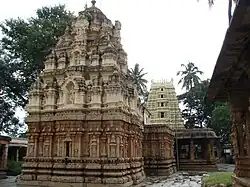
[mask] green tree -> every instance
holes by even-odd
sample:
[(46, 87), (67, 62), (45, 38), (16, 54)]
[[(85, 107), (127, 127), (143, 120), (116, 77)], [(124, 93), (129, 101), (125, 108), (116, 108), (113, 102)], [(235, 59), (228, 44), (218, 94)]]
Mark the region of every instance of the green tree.
[(211, 125), (210, 127), (214, 130), (218, 137), (219, 135), (220, 137), (220, 141), (222, 144), (229, 143), (230, 143), (231, 128), (232, 124), (230, 113), (230, 108), (228, 104), (226, 103), (217, 103), (217, 104), (212, 112)]
[(179, 84), (183, 83), (182, 84), (182, 89), (185, 88), (187, 92), (188, 91), (200, 82), (200, 76), (199, 78), (198, 74), (202, 75), (204, 73), (197, 68), (194, 63), (190, 62), (189, 61), (187, 65), (183, 64), (181, 64), (181, 67), (184, 67), (184, 70), (180, 71), (177, 72), (177, 76), (181, 76), (181, 78), (178, 83)]
[(197, 84), (193, 87), (187, 92), (178, 96), (179, 101), (182, 102), (185, 108), (182, 111), (182, 115), (183, 119), (187, 122), (185, 124), (186, 128), (203, 127), (209, 126), (211, 122), (211, 115), (213, 108), (213, 103), (205, 100), (205, 99), (209, 84), (209, 80), (204, 80)]
[(140, 69), (139, 64), (136, 63), (134, 67), (135, 68), (130, 68), (129, 73), (130, 78), (132, 79), (133, 83), (134, 84), (136, 85), (139, 96), (141, 96), (143, 100), (144, 103), (145, 101), (146, 100), (148, 95), (147, 86), (148, 81), (144, 78), (147, 73), (144, 73), (144, 68)]
[(52, 7), (42, 7), (36, 11), (36, 16), (25, 20), (20, 18), (5, 20), (0, 26), (3, 36), (0, 42), (0, 69), (1, 73), (0, 84), (0, 92), (2, 101), (0, 103), (0, 113), (2, 114), (0, 117), (0, 122), (2, 122), (0, 126), (0, 131), (8, 132), (10, 129), (10, 124), (18, 125), (18, 119), (14, 117), (16, 106), (24, 107), (27, 103), (27, 95), (29, 88), (44, 67), (43, 60), (44, 62), (45, 57), (51, 50), (58, 40), (58, 39), (65, 31), (66, 27), (70, 26), (74, 18), (73, 14), (65, 9), (64, 4)]
[(205, 127), (212, 128), (215, 132), (217, 136), (220, 136), (220, 140), (222, 144), (226, 143), (230, 143), (231, 126), (232, 124), (230, 116), (230, 109), (227, 103), (217, 102), (212, 102), (206, 99), (206, 97), (210, 81), (208, 80), (204, 80), (199, 83), (192, 88), (187, 92), (183, 94), (178, 96), (179, 101), (182, 102), (185, 108), (182, 111), (182, 116), (185, 121), (185, 127), (188, 128), (201, 127), (199, 128)]

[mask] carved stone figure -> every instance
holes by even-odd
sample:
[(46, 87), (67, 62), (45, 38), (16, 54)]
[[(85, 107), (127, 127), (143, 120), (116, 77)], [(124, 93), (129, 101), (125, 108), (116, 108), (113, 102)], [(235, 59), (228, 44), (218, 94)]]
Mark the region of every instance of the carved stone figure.
[(68, 99), (68, 104), (74, 104), (75, 100), (75, 94), (74, 90), (69, 90)]

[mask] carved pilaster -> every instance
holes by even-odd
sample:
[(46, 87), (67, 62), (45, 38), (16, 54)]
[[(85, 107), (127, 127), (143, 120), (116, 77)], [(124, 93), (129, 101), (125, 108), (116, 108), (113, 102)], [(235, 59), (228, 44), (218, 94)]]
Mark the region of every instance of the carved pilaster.
[(194, 145), (194, 140), (192, 139), (190, 139), (190, 160), (194, 160), (195, 158), (195, 153), (194, 155), (195, 150)]
[(243, 108), (238, 108), (232, 107), (231, 111), (232, 113), (232, 129), (234, 138), (233, 139), (234, 142), (233, 143), (235, 150), (235, 155), (236, 157), (245, 156), (245, 152), (244, 149), (245, 145), (244, 138), (244, 128), (246, 121), (246, 114)]
[(231, 106), (232, 130), (232, 140), (235, 154), (236, 162), (236, 171), (235, 169), (236, 176), (240, 177), (244, 177), (249, 176), (249, 173), (245, 168), (249, 167), (249, 163), (247, 161), (249, 152), (248, 147), (248, 143), (247, 138), (248, 134), (247, 130), (248, 122), (249, 111), (248, 110), (247, 94), (246, 93), (234, 94), (236, 93), (231, 93), (230, 102)]

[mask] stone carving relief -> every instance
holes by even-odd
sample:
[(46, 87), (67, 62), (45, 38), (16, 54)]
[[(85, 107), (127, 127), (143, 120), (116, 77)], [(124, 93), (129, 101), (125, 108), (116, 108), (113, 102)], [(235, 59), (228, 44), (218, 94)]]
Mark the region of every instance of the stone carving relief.
[(74, 104), (75, 102), (75, 87), (73, 83), (73, 82), (70, 81), (67, 85), (66, 88), (65, 93), (66, 91), (65, 96), (66, 104)]
[(117, 146), (116, 141), (116, 137), (113, 133), (110, 138), (110, 157), (116, 157), (116, 148)]
[(246, 115), (244, 111), (240, 109), (233, 109), (232, 112), (232, 114), (233, 128), (235, 132), (235, 140), (236, 156), (244, 156), (246, 153), (246, 149), (245, 151), (246, 145), (245, 135), (245, 131), (244, 127), (246, 122)]
[(76, 65), (80, 65), (81, 59), (81, 52), (78, 48), (78, 50), (74, 50), (72, 54), (72, 60), (71, 64), (72, 66)]
[(105, 135), (101, 135), (103, 136), (100, 138), (101, 143), (100, 144), (100, 152), (101, 156), (106, 156), (106, 145), (107, 139)]
[(44, 142), (43, 149), (43, 155), (44, 157), (48, 157), (49, 155), (50, 146), (50, 142), (49, 137), (46, 137)]
[(86, 34), (89, 27), (89, 22), (85, 16), (81, 16), (83, 17), (79, 17), (75, 24), (75, 27), (73, 29), (73, 33), (75, 36), (75, 40), (78, 41), (82, 41), (87, 38)]
[(97, 140), (96, 136), (93, 136), (91, 140), (90, 147), (91, 152), (90, 150), (90, 156), (93, 157), (97, 157)]
[(39, 143), (38, 149), (40, 158), (42, 155), (43, 157), (43, 144), (44, 138), (42, 137), (39, 138), (39, 142), (38, 145)]
[(29, 149), (28, 153), (28, 156), (32, 157), (34, 154), (34, 145), (32, 144), (30, 144), (29, 147), (28, 151)]
[(119, 150), (121, 158), (122, 157), (124, 157), (124, 146), (125, 148), (124, 144), (123, 137), (120, 137), (120, 150)]

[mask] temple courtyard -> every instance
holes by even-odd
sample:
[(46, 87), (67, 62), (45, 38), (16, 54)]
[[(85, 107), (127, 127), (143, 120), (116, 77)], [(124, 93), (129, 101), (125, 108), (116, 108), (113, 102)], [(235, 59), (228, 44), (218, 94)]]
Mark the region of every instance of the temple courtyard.
[[(143, 185), (145, 187), (201, 187), (202, 185), (202, 177), (206, 175), (209, 175), (209, 173), (202, 173), (196, 172), (192, 173), (182, 172), (178, 172), (168, 176), (157, 176), (147, 177)], [(16, 177), (10, 176), (6, 179), (0, 180), (0, 186), (3, 187), (20, 187), (22, 186), (17, 186), (15, 181)], [(233, 172), (235, 165), (227, 164), (218, 164), (218, 170), (220, 171)]]
[[(183, 172), (179, 172), (172, 175), (168, 177), (148, 177), (143, 185), (143, 186), (148, 187), (191, 187), (201, 187), (202, 180), (202, 176), (200, 175), (188, 175), (188, 173)], [(0, 180), (0, 186), (3, 187), (20, 187), (22, 186), (16, 185), (15, 180), (16, 177), (8, 177), (8, 179)]]

